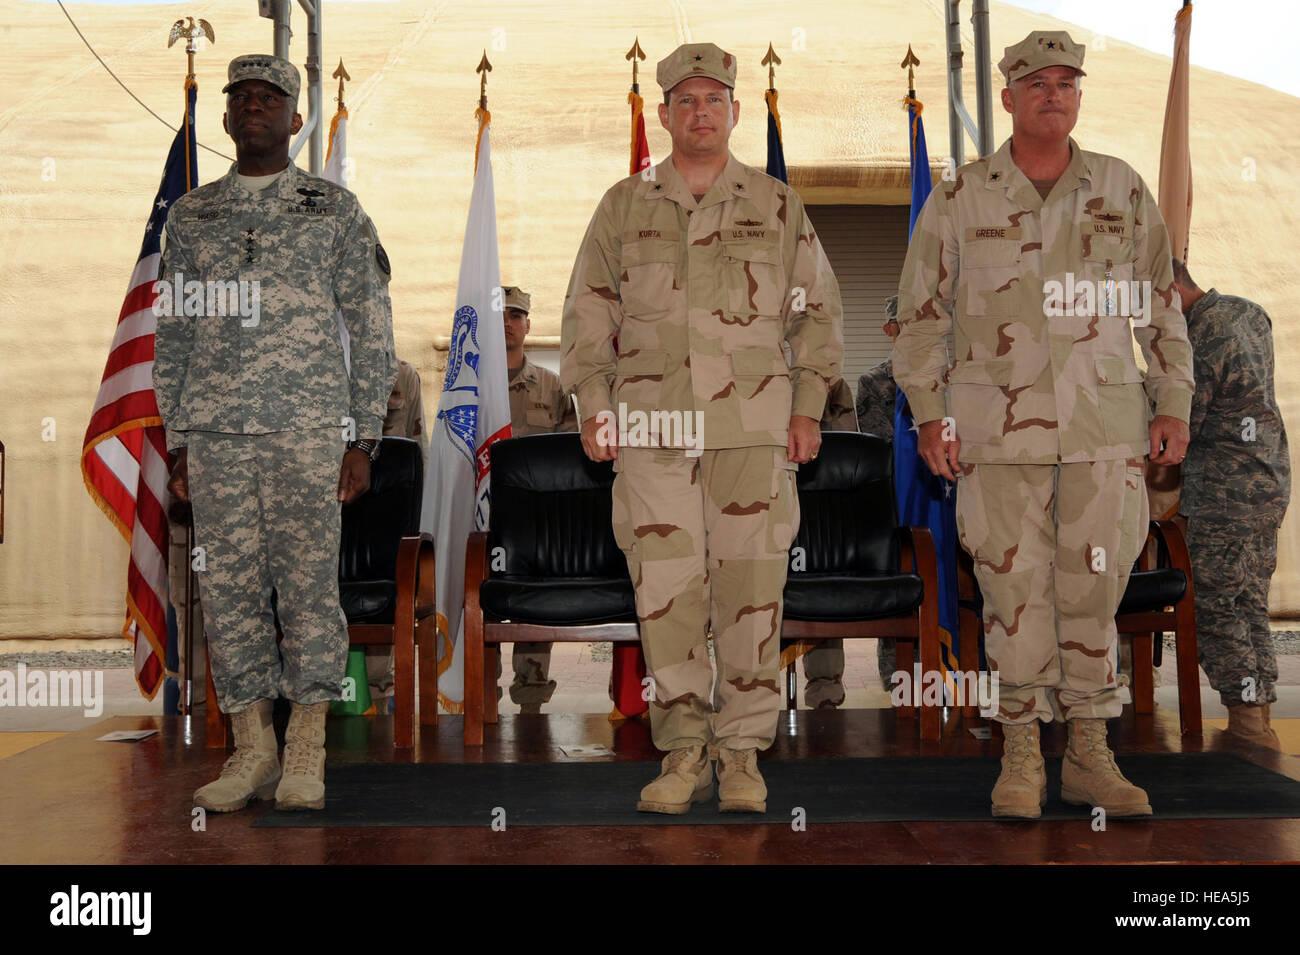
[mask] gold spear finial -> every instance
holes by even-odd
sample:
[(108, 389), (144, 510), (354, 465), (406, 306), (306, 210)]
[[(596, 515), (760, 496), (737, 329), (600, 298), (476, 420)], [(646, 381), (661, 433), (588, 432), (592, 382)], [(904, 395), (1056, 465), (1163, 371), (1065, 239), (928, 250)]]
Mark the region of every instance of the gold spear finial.
[(331, 76), (339, 80), (338, 94), (337, 95), (338, 109), (342, 110), (345, 109), (344, 100), (344, 81), (352, 79), (344, 67), (343, 61), (340, 57), (339, 65)]
[(760, 64), (769, 67), (769, 90), (775, 90), (774, 71), (774, 67), (781, 64), (781, 60), (774, 50), (773, 45), (769, 42), (769, 49)]
[(915, 55), (909, 43), (909, 45), (906, 56), (899, 67), (908, 69), (909, 96), (915, 97), (914, 88), (914, 73), (912, 67), (920, 65), (920, 61)]
[(632, 62), (632, 92), (639, 94), (638, 67), (638, 60), (646, 60), (646, 55), (639, 46), (639, 36), (634, 39), (634, 44), (624, 58)]
[(194, 78), (194, 56), (198, 49), (196, 44), (199, 37), (204, 36), (210, 42), (215, 42), (214, 30), (208, 22), (200, 18), (195, 24), (195, 18), (190, 16), (186, 25), (185, 18), (179, 19), (173, 24), (169, 36), (168, 47), (172, 47), (178, 39), (183, 38), (187, 40), (186, 48), (188, 63), (188, 78)]
[(476, 68), (476, 72), (481, 74), (480, 98), (479, 109), (487, 110), (487, 105), (486, 87), (487, 79), (487, 74), (493, 69), (486, 55), (485, 48), (480, 62)]

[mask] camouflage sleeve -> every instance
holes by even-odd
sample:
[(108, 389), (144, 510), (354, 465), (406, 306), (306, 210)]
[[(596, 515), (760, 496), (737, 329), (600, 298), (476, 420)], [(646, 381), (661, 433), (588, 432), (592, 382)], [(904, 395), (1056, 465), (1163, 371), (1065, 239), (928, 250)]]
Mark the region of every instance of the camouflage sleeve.
[[(172, 430), (168, 424), (176, 420), (194, 338), (194, 317), (185, 317), (183, 308), (173, 307), (158, 315), (154, 344), (153, 383), (160, 415), (164, 424), (167, 448), (173, 452), (186, 445), (187, 435)], [(185, 276), (196, 274), (183, 243), (178, 239), (174, 230), (175, 219), (169, 216), (165, 229), (165, 241), (161, 257), (159, 279), (172, 284), (172, 302), (182, 293)], [(175, 286), (178, 273), (180, 277), (180, 287)]]
[(841, 301), (838, 285), (829, 261), (798, 196), (791, 190), (788, 195), (790, 220), (798, 222), (787, 285), (783, 317), (783, 333), (791, 353), (792, 415), (801, 415), (820, 421), (826, 407), (831, 385), (841, 377), (841, 365), (844, 351)]
[(561, 387), (558, 391), (557, 398), (557, 412), (556, 417), (558, 422), (555, 428), (555, 432), (567, 432), (578, 431), (579, 429), (572, 396)]
[(388, 259), (370, 219), (357, 204), (350, 225), (342, 237), (335, 268), (335, 299), (350, 337), (350, 416), (354, 419), (357, 437), (378, 437), (381, 433), (389, 396), (393, 389), (397, 374), (388, 286), (391, 270)]
[(926, 202), (911, 234), (899, 287), (898, 314), (900, 333), (895, 340), (892, 355), (893, 376), (906, 395), (917, 425), (942, 418), (946, 413), (944, 377), (947, 371), (945, 336), (951, 331), (959, 262), (959, 250), (946, 183), (940, 183)]
[(1169, 236), (1158, 206), (1141, 179), (1134, 191), (1134, 237), (1136, 257), (1136, 281), (1150, 281), (1149, 320), (1135, 325), (1134, 332), (1148, 364), (1145, 386), (1148, 397), (1155, 405), (1155, 413), (1188, 421), (1193, 389), (1193, 368), (1192, 353), (1178, 295), (1174, 287)]
[(561, 382), (565, 394), (575, 393), (588, 420), (603, 411), (612, 411), (611, 388), (616, 366), (615, 339), (621, 326), (620, 279), (621, 234), (613, 198), (608, 192), (600, 203), (580, 246), (566, 295), (561, 327)]

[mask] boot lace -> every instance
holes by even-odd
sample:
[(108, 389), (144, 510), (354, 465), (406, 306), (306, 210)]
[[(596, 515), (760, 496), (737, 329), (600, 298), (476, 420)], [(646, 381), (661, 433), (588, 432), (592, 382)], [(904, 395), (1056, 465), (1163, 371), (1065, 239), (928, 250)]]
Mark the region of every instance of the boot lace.
[(317, 749), (307, 744), (298, 743), (285, 747), (285, 760), (283, 769), (284, 775), (312, 775), (314, 771), (314, 766), (318, 753)]

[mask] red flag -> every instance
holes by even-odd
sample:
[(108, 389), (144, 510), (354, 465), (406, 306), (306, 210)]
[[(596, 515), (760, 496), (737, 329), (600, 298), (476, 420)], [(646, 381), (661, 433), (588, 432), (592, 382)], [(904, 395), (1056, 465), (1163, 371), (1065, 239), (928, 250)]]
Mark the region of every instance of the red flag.
[(152, 383), (156, 318), (153, 309), (160, 261), (161, 237), (171, 205), (197, 182), (193, 120), (197, 88), (191, 77), (186, 83), (187, 108), (184, 121), (173, 142), (151, 210), (140, 251), (119, 316), (116, 331), (83, 444), (81, 463), (86, 489), (130, 545), (123, 636), (134, 644), (136, 681), (144, 697), (152, 700), (163, 683), (166, 637), (168, 523), (165, 510), (171, 461)]
[[(640, 715), (648, 710), (648, 703), (643, 697), (643, 681), (646, 675), (646, 663), (640, 644), (615, 644), (612, 651), (611, 695), (615, 709), (611, 719), (627, 718)], [(643, 99), (635, 89), (628, 94), (628, 101), (631, 105), (631, 140), (630, 173), (634, 175), (649, 167), (651, 162), (643, 114)]]

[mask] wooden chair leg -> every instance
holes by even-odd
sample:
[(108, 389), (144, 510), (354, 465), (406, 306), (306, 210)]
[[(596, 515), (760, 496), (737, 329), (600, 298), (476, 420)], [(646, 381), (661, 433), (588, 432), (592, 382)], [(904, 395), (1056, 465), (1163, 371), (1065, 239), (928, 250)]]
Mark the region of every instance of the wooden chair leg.
[(1194, 613), (1189, 597), (1185, 597), (1177, 609), (1176, 657), (1179, 700), (1180, 728), (1183, 735), (1201, 736), (1203, 731), (1198, 662), (1197, 634)]
[(211, 664), (209, 659), (206, 668), (205, 739), (205, 748), (226, 749), (231, 745), (229, 720), (220, 710), (211, 671)]
[[(933, 630), (923, 634), (919, 642), (921, 658), (923, 681), (931, 674), (942, 674), (940, 650), (937, 632)], [(937, 740), (941, 739), (942, 717), (942, 704), (938, 705), (928, 706), (922, 704), (920, 714), (922, 740)], [(918, 688), (914, 686), (914, 695)]]
[(416, 624), (417, 662), (420, 722), (420, 726), (436, 726), (438, 716), (436, 642), (436, 630), (434, 618), (430, 617)]
[(1152, 658), (1153, 635), (1150, 631), (1131, 635), (1133, 696), (1135, 712), (1141, 714), (1150, 714), (1154, 712), (1154, 684)]
[(484, 653), (482, 616), (467, 613), (465, 618), (464, 713), (464, 742), (466, 746), (482, 746), (484, 737)]
[[(979, 657), (978, 638), (982, 623), (972, 609), (959, 608), (958, 618), (960, 653), (960, 666), (966, 674), (979, 673)], [(979, 716), (979, 706), (975, 703), (968, 703), (960, 708), (963, 719), (973, 720)]]
[(394, 747), (407, 748), (414, 746), (415, 674), (414, 622), (410, 621), (408, 625), (395, 628), (394, 661), (394, 690), (395, 700), (394, 723)]
[(499, 722), (499, 709), (498, 690), (500, 679), (499, 670), (501, 655), (501, 644), (489, 644), (484, 646), (483, 657), (483, 722), (495, 724)]
[[(909, 680), (914, 676), (915, 648), (913, 640), (901, 637), (896, 639), (896, 668), (908, 674)], [(916, 706), (910, 705), (897, 707), (897, 716), (902, 719), (916, 719)], [(921, 687), (914, 685), (912, 699), (915, 703)]]

